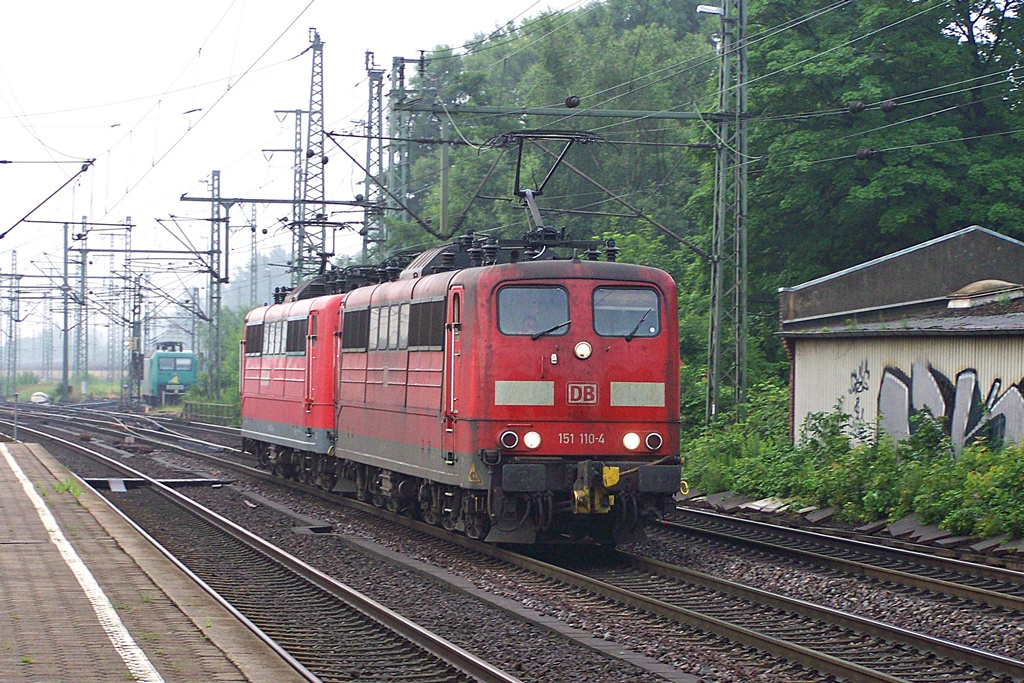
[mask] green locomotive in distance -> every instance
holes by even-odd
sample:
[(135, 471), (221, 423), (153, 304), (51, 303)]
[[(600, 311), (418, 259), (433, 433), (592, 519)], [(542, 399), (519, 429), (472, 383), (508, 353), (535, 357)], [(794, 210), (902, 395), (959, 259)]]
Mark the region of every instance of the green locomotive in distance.
[(143, 367), (142, 400), (152, 406), (172, 405), (179, 403), (190, 386), (195, 383), (198, 369), (197, 356), (193, 351), (185, 351), (183, 342), (167, 341), (156, 343), (154, 350), (145, 357)]

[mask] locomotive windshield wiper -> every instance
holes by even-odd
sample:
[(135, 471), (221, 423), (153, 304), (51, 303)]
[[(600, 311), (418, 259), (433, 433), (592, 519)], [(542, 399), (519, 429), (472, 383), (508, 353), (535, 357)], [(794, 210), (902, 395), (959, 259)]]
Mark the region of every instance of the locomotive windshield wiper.
[(630, 333), (625, 336), (625, 340), (628, 342), (632, 340), (638, 331), (641, 325), (649, 314), (654, 310), (650, 307), (641, 317), (634, 327)]
[(568, 326), (571, 322), (571, 320), (567, 320), (567, 321), (560, 323), (540, 332), (531, 335), (531, 340), (535, 340), (556, 330), (563, 327)]

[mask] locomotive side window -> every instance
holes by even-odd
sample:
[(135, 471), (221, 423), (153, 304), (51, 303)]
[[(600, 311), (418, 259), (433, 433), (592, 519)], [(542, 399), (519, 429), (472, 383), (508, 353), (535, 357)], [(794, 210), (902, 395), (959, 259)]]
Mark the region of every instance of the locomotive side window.
[(343, 351), (366, 351), (369, 338), (370, 318), (370, 309), (365, 309), (351, 311), (346, 309), (343, 319), (342, 346)]
[(247, 326), (245, 332), (245, 342), (246, 356), (258, 356), (262, 354), (263, 348), (264, 327), (263, 323)]
[(568, 292), (560, 287), (548, 286), (507, 286), (498, 291), (498, 323), (500, 332), (507, 335), (534, 335), (546, 331), (549, 336), (564, 336), (570, 330)]
[(398, 349), (404, 349), (409, 347), (410, 303), (402, 303), (399, 307), (399, 330)]
[(304, 318), (297, 320), (291, 320), (287, 321), (285, 346), (284, 352), (288, 354), (305, 355), (305, 349), (306, 333), (308, 326), (308, 320)]
[(379, 324), (380, 308), (370, 308), (369, 313), (368, 350), (374, 350), (377, 348)]
[(409, 311), (409, 319), (408, 348), (442, 349), (444, 340), (445, 303), (442, 298), (430, 301), (418, 301), (411, 304)]
[(276, 353), (277, 337), (279, 327), (276, 322), (269, 322), (266, 331), (264, 338), (264, 346), (263, 353), (266, 355), (272, 355)]
[(399, 349), (400, 305), (391, 305), (389, 315), (390, 320), (389, 324), (388, 349)]
[(279, 355), (283, 353), (284, 349), (284, 331), (284, 321), (275, 321), (272, 325), (273, 332), (272, 337), (272, 344), (271, 353), (275, 355)]
[(381, 350), (386, 350), (388, 346), (389, 322), (390, 318), (388, 306), (385, 306), (378, 309), (379, 316), (378, 335), (376, 349)]
[(593, 316), (595, 332), (601, 336), (633, 338), (638, 337), (654, 337), (660, 333), (660, 306), (659, 297), (656, 291), (646, 288), (612, 287), (599, 287), (594, 290), (593, 301)]

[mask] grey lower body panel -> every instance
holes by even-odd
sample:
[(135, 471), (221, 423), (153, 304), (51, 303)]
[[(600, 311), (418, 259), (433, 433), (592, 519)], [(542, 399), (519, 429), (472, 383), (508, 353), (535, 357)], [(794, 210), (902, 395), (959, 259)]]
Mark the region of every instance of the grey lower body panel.
[(242, 418), (241, 437), (304, 451), (323, 454), (329, 453), (334, 444), (334, 435), (332, 431), (321, 429), (313, 429), (270, 421), (247, 418)]
[(476, 454), (460, 453), (449, 454), (445, 451), (429, 445), (425, 442), (417, 444), (382, 439), (374, 437), (342, 434), (338, 437), (336, 456), (375, 467), (466, 489), (487, 489), (490, 482), (489, 469)]
[[(577, 462), (556, 461), (547, 463), (505, 463), (501, 468), (501, 488), (508, 492), (530, 492), (571, 490), (577, 473)], [(648, 465), (631, 462), (603, 462), (605, 466), (619, 467), (620, 471), (639, 468), (634, 475), (627, 475), (632, 479), (625, 484), (639, 493), (657, 493), (670, 494), (678, 491), (680, 484), (680, 465)]]

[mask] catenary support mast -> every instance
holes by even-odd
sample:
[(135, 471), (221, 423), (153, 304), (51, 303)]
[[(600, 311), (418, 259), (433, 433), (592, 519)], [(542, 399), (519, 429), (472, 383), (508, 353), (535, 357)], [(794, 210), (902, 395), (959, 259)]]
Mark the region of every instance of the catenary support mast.
[(723, 408), (722, 393), (726, 386), (732, 386), (734, 405), (739, 406), (746, 402), (748, 320), (747, 313), (747, 149), (746, 118), (747, 110), (746, 17), (745, 0), (723, 0), (719, 41), (719, 117), (715, 124), (716, 144), (713, 233), (711, 268), (711, 304), (706, 417), (710, 422)]

